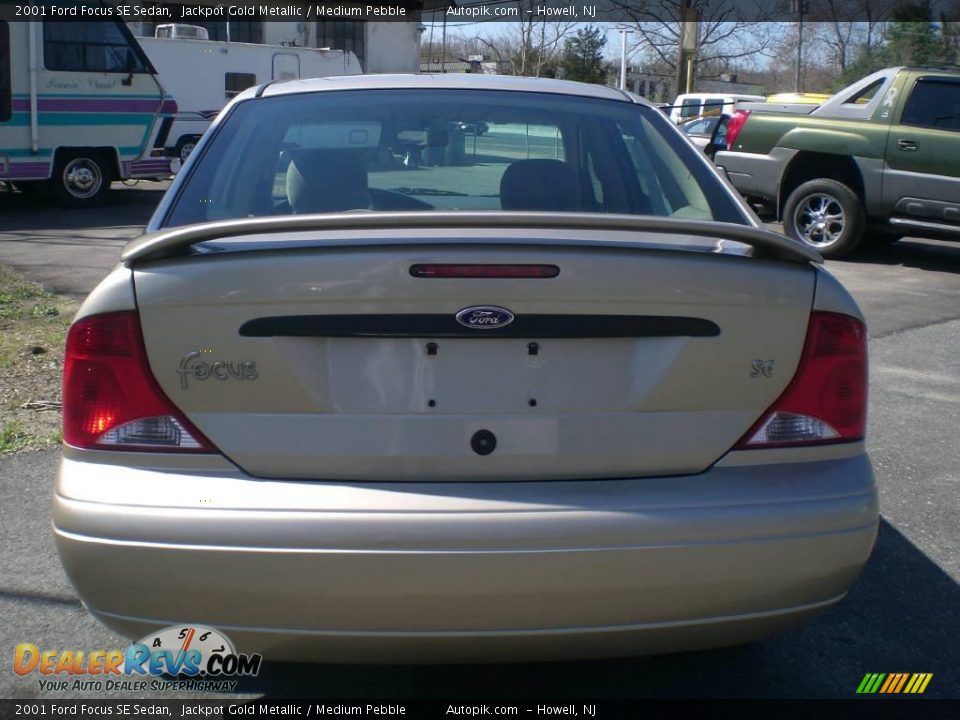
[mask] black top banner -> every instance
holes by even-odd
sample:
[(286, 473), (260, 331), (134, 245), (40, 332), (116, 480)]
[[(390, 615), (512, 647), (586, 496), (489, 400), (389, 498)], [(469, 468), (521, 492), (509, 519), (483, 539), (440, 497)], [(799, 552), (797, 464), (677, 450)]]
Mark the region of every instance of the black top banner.
[(960, 22), (960, 0), (823, 0), (418, 0), (374, 3), (354, 2), (307, 2), (303, 0), (230, 1), (216, 0), (0, 0), (0, 15), (12, 21), (49, 19), (87, 21), (101, 19), (179, 23), (206, 21), (253, 20), (291, 22), (352, 20), (356, 21), (447, 22), (553, 22), (672, 23), (684, 21), (723, 22), (852, 22), (918, 21), (943, 22)]

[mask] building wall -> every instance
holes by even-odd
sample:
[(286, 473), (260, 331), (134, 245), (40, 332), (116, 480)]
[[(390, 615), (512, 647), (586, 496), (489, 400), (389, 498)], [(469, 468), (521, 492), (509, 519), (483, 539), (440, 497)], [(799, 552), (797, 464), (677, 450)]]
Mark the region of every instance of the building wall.
[[(364, 43), (362, 63), (365, 73), (415, 73), (419, 71), (420, 22), (365, 22), (364, 27)], [(317, 27), (319, 23), (312, 21), (305, 23), (264, 22), (264, 41), (268, 44), (281, 44), (295, 41), (298, 45), (319, 46)]]
[(364, 73), (418, 73), (420, 65), (420, 46), (421, 26), (419, 22), (384, 22), (382, 23), (368, 23), (366, 34), (366, 60), (364, 64)]
[(264, 44), (276, 45), (293, 44), (300, 46), (315, 46), (313, 41), (315, 37), (310, 31), (312, 23), (276, 22), (263, 22), (263, 32)]

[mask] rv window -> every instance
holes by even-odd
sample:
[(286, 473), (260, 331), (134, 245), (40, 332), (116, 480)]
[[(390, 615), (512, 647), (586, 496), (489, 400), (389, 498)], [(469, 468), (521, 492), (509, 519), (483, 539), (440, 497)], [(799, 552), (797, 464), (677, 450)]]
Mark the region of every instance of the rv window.
[(225, 93), (227, 98), (232, 98), (244, 90), (257, 84), (256, 74), (250, 73), (241, 73), (227, 72), (225, 75)]
[(141, 73), (148, 72), (145, 57), (137, 46), (131, 44), (120, 26), (109, 21), (71, 22), (61, 22), (49, 21), (44, 23), (44, 63), (47, 70), (101, 72), (128, 72)]
[(10, 71), (11, 66), (10, 53), (9, 26), (7, 21), (0, 21), (0, 122), (10, 121), (12, 114), (12, 93)]

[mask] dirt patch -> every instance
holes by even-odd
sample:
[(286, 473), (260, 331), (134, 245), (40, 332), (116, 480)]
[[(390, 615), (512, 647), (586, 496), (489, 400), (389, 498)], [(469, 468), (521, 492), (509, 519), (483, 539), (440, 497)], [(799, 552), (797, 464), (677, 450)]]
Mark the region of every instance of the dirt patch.
[(64, 345), (67, 330), (78, 306), (74, 300), (47, 292), (40, 284), (33, 282), (0, 263), (0, 454), (40, 448), (61, 442), (61, 386)]

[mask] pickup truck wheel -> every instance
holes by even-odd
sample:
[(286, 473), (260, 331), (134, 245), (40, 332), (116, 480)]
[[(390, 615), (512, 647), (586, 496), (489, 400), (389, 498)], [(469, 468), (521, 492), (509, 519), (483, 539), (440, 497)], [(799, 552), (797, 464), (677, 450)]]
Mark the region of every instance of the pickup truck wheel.
[(858, 246), (863, 238), (866, 218), (863, 206), (857, 194), (847, 186), (837, 181), (828, 179), (817, 179), (801, 184), (789, 196), (784, 208), (784, 227), (787, 234), (815, 249), (827, 258), (836, 258), (849, 254)]

